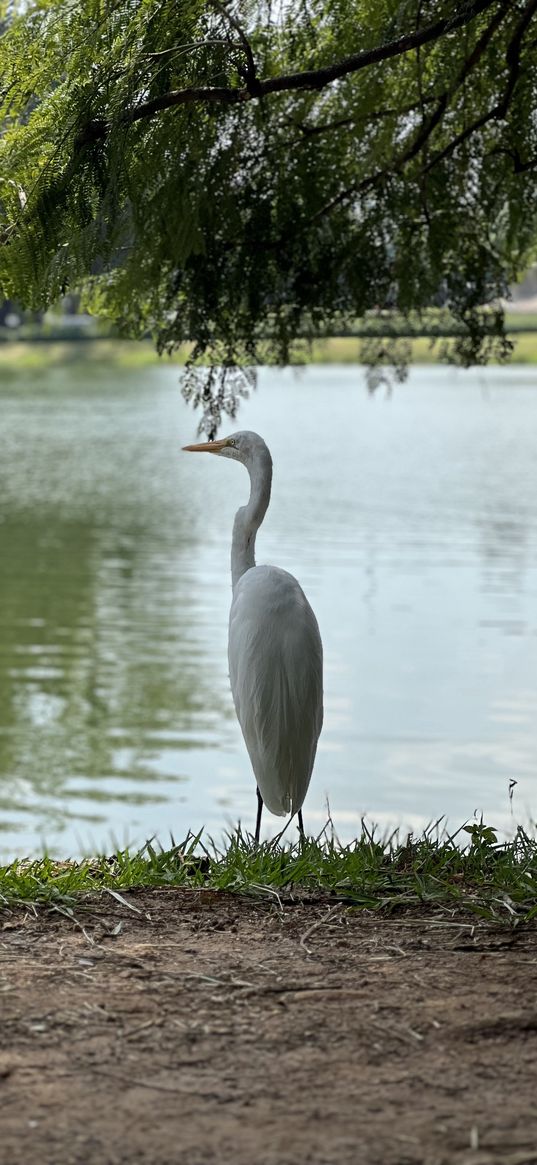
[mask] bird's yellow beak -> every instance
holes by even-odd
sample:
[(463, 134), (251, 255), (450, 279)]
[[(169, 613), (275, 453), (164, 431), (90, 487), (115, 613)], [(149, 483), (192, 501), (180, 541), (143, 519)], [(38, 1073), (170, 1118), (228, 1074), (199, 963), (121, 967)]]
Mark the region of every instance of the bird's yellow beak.
[(183, 447), (183, 451), (202, 452), (207, 452), (217, 454), (227, 445), (227, 439), (221, 439), (221, 440), (189, 445)]

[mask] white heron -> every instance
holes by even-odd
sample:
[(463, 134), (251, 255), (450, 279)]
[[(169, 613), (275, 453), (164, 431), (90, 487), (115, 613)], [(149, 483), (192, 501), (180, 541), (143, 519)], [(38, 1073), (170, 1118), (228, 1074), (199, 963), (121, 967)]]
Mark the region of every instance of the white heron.
[(255, 538), (269, 505), (272, 476), (272, 459), (264, 440), (254, 432), (242, 431), (220, 440), (184, 446), (185, 451), (210, 453), (239, 461), (248, 469), (251, 485), (249, 501), (237, 511), (233, 528), (231, 555), (232, 595), (229, 624), (228, 659), (233, 700), (256, 780), (258, 802), (255, 839), (259, 840), (263, 804), (275, 815), (297, 814), (299, 831), (303, 835), (302, 808), (312, 773), (323, 716), (322, 681), (322, 644), (316, 617), (298, 581), (287, 571), (271, 565), (255, 565)]

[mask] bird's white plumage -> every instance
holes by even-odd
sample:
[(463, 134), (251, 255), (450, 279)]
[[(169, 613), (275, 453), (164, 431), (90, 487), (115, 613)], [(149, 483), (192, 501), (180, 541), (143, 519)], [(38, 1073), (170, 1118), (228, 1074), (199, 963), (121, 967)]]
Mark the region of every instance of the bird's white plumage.
[(258, 841), (262, 803), (275, 815), (299, 812), (299, 827), (302, 828), (300, 812), (309, 784), (323, 718), (322, 669), (322, 645), (316, 618), (297, 580), (279, 567), (255, 565), (255, 539), (271, 498), (272, 462), (267, 445), (257, 433), (238, 432), (223, 440), (185, 447), (189, 450), (209, 452), (241, 462), (248, 470), (251, 488), (248, 503), (239, 509), (235, 517), (232, 540), (231, 559), (233, 592), (229, 628), (229, 667), (232, 692), (237, 713), (262, 800), (259, 805), (255, 836)]
[(307, 791), (314, 763), (318, 737), (322, 726), (322, 646), (316, 618), (297, 580), (287, 572), (277, 567), (260, 565), (248, 569), (238, 581), (234, 591), (229, 624), (229, 664), (231, 685), (235, 706), (260, 793), (266, 806), (273, 813), (281, 816), (300, 810)]

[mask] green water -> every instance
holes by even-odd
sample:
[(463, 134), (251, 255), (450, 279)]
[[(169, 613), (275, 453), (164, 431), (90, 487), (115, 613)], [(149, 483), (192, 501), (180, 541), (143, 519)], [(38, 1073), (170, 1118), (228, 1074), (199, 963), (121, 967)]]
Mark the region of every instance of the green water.
[(185, 421), (175, 379), (164, 384), (160, 369), (138, 377), (111, 378), (103, 371), (82, 367), (2, 389), (0, 571), (0, 804), (5, 845), (25, 848), (66, 835), (70, 845), (97, 837), (128, 834), (133, 809), (167, 802), (172, 790), (178, 803), (191, 770), (177, 761), (177, 751), (202, 753), (211, 741), (218, 712), (225, 723), (218, 740), (226, 738), (224, 701), (207, 681), (197, 630), (197, 600), (189, 584), (188, 560), (194, 555), (195, 537), (182, 497), (179, 456), (178, 415)]
[[(537, 662), (536, 389), (531, 373), (515, 369), (456, 378), (447, 368), (421, 369), (391, 399), (367, 396), (359, 369), (313, 368), (298, 377), (266, 370), (255, 398), (244, 404), (238, 426), (260, 430), (271, 446), (275, 462), (273, 502), (259, 539), (259, 561), (275, 561), (298, 575), (319, 616), (326, 656), (326, 723), (307, 809), (311, 829), (323, 824), (327, 796), (342, 836), (354, 832), (364, 811), (386, 825), (400, 821), (419, 825), (445, 812), (454, 823), (481, 809), (489, 819), (509, 824), (508, 781), (514, 777), (521, 816), (537, 805)], [(230, 532), (234, 509), (246, 499), (247, 480), (240, 466), (180, 454), (180, 444), (195, 437), (195, 420), (180, 398), (176, 369), (161, 367), (131, 373), (83, 363), (0, 379), (0, 843), (3, 858), (43, 848), (66, 854), (185, 832), (205, 825), (216, 835), (239, 817), (252, 826), (255, 788), (231, 703), (226, 660)]]

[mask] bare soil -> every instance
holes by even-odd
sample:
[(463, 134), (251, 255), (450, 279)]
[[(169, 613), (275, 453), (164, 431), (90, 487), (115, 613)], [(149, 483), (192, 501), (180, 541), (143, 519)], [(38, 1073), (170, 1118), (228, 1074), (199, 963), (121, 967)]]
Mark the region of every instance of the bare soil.
[(6, 912), (0, 916), (0, 1159), (3, 1165), (177, 1165), (419, 1165), (529, 1165), (537, 1162), (537, 930), (494, 930), (467, 919), (414, 916), (385, 919), (324, 901), (260, 903), (210, 891), (153, 890), (89, 900), (73, 920), (59, 913)]

